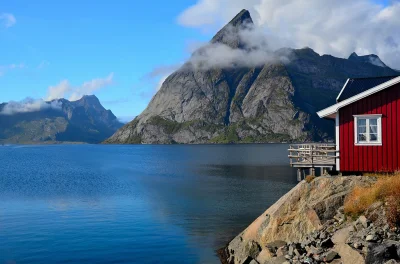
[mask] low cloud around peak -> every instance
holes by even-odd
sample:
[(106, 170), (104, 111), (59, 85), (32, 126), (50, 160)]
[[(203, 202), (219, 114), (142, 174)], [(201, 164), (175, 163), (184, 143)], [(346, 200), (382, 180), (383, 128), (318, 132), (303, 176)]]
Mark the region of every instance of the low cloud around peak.
[(27, 98), (23, 100), (18, 102), (14, 101), (11, 101), (6, 104), (0, 112), (0, 115), (11, 115), (25, 113), (35, 112), (44, 110), (49, 109), (61, 110), (62, 106), (61, 102), (57, 100), (54, 100), (50, 102), (45, 102), (44, 100), (40, 99)]
[(398, 29), (400, 25), (400, 3), (396, 1), (390, 1), (386, 4), (381, 4), (368, 0), (356, 0), (352, 1), (342, 0), (333, 1), (327, 0), (291, 0), (285, 1), (273, 0), (198, 0), (196, 4), (183, 11), (178, 18), (179, 25), (198, 28), (203, 32), (210, 32), (222, 27), (243, 8), (250, 10), (255, 24), (269, 34), (271, 45), (283, 47), (298, 48), (306, 46), (311, 47), (321, 54), (330, 54), (334, 56), (345, 58), (354, 51), (361, 55), (377, 54), (389, 67), (400, 68), (400, 52), (398, 48), (400, 41), (400, 33)]

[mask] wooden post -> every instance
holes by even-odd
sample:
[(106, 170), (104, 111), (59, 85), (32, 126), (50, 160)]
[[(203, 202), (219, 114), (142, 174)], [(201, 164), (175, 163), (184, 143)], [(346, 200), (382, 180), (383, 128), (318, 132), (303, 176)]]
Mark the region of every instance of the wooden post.
[(297, 179), (299, 182), (302, 181), (302, 169), (297, 169)]

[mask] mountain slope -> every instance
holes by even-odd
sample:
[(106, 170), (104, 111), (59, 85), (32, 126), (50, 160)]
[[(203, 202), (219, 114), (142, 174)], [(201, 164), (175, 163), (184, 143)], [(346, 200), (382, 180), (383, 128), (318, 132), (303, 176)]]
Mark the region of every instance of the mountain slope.
[(49, 106), (54, 103), (57, 103), (57, 107), (45, 107), (37, 111), (9, 113), (2, 111), (8, 107), (6, 103), (0, 104), (0, 142), (5, 143), (30, 143), (53, 142), (77, 142), (98, 143), (103, 141), (117, 131), (123, 124), (119, 122), (112, 112), (103, 108), (96, 96), (83, 96), (80, 100), (71, 102), (65, 99), (55, 100), (51, 102), (45, 102)]
[[(336, 97), (348, 77), (357, 77), (395, 75), (399, 73), (386, 66), (378, 66), (363, 60), (343, 59), (327, 55), (321, 56), (308, 47), (303, 49), (283, 49), (273, 52), (274, 60), (266, 61), (264, 65), (252, 68), (246, 67), (207, 67), (195, 67), (189, 62), (167, 78), (158, 92), (141, 115), (118, 131), (104, 143), (153, 143), (160, 144), (183, 143), (218, 143), (277, 142), (300, 142), (310, 140), (320, 141), (333, 138), (333, 123), (318, 118), (315, 112), (335, 102)], [(243, 10), (211, 40), (210, 45), (216, 44), (246, 51), (250, 50), (242, 40), (238, 32), (250, 26), (252, 22), (249, 11)], [(207, 46), (195, 52), (193, 56), (204, 53)]]

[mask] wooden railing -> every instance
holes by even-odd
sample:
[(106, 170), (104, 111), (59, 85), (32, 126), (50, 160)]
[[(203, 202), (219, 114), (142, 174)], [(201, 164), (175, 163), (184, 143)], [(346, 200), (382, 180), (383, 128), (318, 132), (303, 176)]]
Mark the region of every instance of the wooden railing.
[(290, 166), (294, 167), (305, 168), (313, 168), (318, 167), (322, 168), (331, 167), (335, 166), (338, 155), (335, 144), (315, 143), (311, 143), (309, 144), (294, 144), (289, 146), (289, 152)]

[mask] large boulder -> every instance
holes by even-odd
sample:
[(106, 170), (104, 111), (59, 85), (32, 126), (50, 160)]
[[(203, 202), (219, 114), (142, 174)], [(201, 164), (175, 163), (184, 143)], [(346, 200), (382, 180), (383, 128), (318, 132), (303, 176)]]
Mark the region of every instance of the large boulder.
[(277, 241), (296, 242), (300, 242), (306, 239), (307, 235), (322, 228), (324, 222), (333, 217), (338, 209), (343, 206), (344, 198), (355, 186), (363, 186), (370, 185), (374, 178), (353, 176), (351, 177), (331, 177), (327, 176), (317, 178), (310, 183), (303, 181), (301, 182), (269, 208), (241, 233), (229, 243), (226, 251), (229, 252), (231, 263), (243, 263), (246, 258), (245, 254), (249, 242), (253, 243), (253, 241), (259, 245), (262, 253), (265, 248), (270, 248), (271, 243)]

